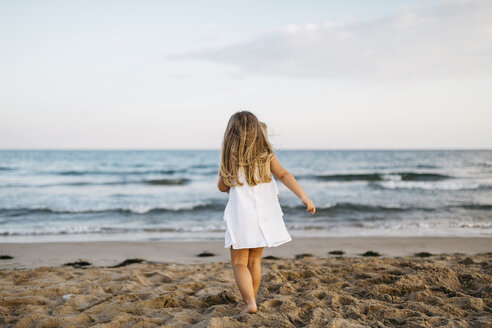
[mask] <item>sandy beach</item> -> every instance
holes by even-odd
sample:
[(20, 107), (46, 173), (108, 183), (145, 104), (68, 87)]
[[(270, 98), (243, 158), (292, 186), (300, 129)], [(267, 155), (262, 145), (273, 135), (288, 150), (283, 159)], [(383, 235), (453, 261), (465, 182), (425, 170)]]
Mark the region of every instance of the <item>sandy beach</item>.
[[(489, 327), (492, 323), (492, 238), (454, 238), (440, 237), (394, 238), (361, 237), (357, 238), (298, 238), (278, 248), (265, 249), (261, 284), (257, 299), (258, 313), (238, 316), (243, 303), (234, 280), (228, 252), (222, 241), (202, 242), (148, 242), (136, 243), (114, 242), (80, 243), (0, 244), (0, 253), (13, 258), (0, 260), (0, 326), (11, 327), (314, 327)], [(381, 256), (361, 256), (368, 251), (373, 251)], [(196, 256), (204, 251), (215, 255), (202, 257)], [(339, 249), (344, 254), (329, 254)]]

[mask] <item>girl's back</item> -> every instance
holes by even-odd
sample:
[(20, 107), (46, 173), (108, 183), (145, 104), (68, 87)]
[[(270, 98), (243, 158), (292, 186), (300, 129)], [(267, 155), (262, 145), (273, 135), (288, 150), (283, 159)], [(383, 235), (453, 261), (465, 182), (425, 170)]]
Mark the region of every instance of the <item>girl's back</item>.
[(271, 181), (260, 183), (254, 186), (249, 185), (246, 180), (244, 170), (242, 167), (239, 171), (239, 182), (243, 183), (230, 188), (229, 195), (229, 200), (224, 212), (224, 220), (226, 224), (225, 248), (229, 248), (231, 245), (234, 249), (247, 248), (253, 248), (266, 246), (271, 247), (277, 246), (292, 240), (285, 226), (283, 219), (283, 214), (278, 199), (278, 188), (274, 178), (271, 174)]

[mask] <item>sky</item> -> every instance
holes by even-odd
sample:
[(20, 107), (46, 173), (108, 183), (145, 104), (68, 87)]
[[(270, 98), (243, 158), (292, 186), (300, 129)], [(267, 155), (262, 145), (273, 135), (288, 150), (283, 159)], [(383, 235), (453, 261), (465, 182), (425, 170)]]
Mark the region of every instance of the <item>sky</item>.
[(492, 149), (492, 0), (415, 0), (289, 1), (285, 0), (249, 1), (0, 1), (0, 149), (219, 149), (228, 119), (236, 111), (249, 110), (267, 124), (272, 144), (278, 149)]

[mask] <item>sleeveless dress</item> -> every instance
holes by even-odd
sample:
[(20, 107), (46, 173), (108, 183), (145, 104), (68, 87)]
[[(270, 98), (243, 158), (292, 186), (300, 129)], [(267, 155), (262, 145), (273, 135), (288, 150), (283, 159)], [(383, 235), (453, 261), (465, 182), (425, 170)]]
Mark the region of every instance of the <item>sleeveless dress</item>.
[(261, 183), (255, 186), (250, 186), (246, 181), (243, 169), (240, 169), (238, 180), (243, 183), (242, 187), (238, 185), (230, 188), (228, 202), (224, 211), (224, 220), (226, 224), (225, 243), (225, 248), (241, 249), (247, 248), (268, 247), (275, 247), (285, 243), (291, 241), (292, 239), (286, 228), (283, 218), (283, 213), (277, 197), (278, 191), (278, 187), (272, 174), (270, 183)]

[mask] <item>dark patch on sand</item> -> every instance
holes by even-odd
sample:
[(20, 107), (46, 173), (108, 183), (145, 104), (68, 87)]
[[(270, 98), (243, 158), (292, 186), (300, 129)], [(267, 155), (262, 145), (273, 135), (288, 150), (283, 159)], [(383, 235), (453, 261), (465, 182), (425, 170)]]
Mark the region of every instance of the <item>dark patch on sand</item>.
[(268, 256), (263, 257), (263, 259), (270, 260), (279, 260), (283, 258), (279, 257), (270, 255)]
[(206, 251), (204, 251), (196, 256), (201, 257), (209, 257), (216, 256), (216, 254)]
[(422, 258), (430, 257), (434, 255), (428, 252), (418, 252), (420, 253), (415, 253), (414, 256)]
[(131, 264), (140, 263), (144, 262), (145, 260), (137, 258), (133, 259), (129, 259), (125, 260), (122, 262), (118, 264), (113, 266), (108, 266), (111, 268), (116, 268), (126, 266)]
[(92, 265), (91, 264), (91, 263), (87, 261), (83, 261), (79, 260), (74, 262), (65, 263), (64, 266), (71, 266), (75, 268), (79, 268)]
[(370, 250), (368, 251), (364, 252), (366, 253), (361, 254), (361, 256), (368, 257), (377, 257), (382, 255), (377, 252)]

